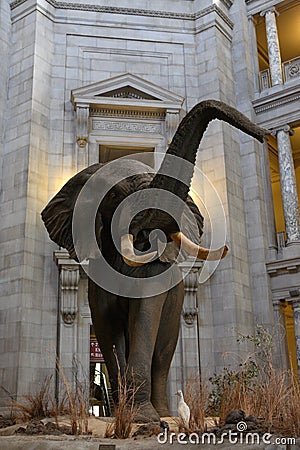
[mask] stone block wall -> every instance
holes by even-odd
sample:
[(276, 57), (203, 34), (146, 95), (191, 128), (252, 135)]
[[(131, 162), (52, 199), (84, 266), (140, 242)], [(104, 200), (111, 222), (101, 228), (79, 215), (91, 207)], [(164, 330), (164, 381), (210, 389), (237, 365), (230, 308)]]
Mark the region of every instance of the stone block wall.
[[(8, 3), (1, 3), (0, 35), (9, 72), (9, 81), (7, 91), (5, 87), (6, 72), (1, 70), (0, 102), (1, 110), (6, 111), (0, 126), (0, 136), (6, 122), (3, 159), (1, 213), (2, 266), (1, 283), (4, 299), (1, 303), (0, 328), (3, 339), (3, 350), (0, 362), (0, 381), (10, 392), (19, 396), (34, 388), (43, 377), (55, 371), (55, 352), (60, 349), (70, 367), (73, 356), (81, 355), (84, 362), (87, 358), (88, 338), (82, 327), (87, 327), (89, 322), (86, 312), (78, 316), (77, 331), (68, 329), (71, 347), (67, 352), (66, 342), (58, 342), (62, 324), (58, 299), (59, 284), (58, 269), (53, 260), (53, 251), (58, 249), (49, 239), (40, 219), (40, 213), (47, 202), (67, 180), (81, 168), (87, 159), (87, 149), (80, 149), (76, 143), (76, 117), (71, 98), (72, 90), (128, 72), (185, 98), (182, 110), (187, 111), (201, 100), (211, 98), (219, 99), (237, 107), (250, 117), (254, 117), (251, 102), (253, 78), (251, 67), (246, 8), (242, 0), (214, 2), (210, 0), (119, 1), (111, 2), (90, 0), (86, 9), (73, 0), (68, 5), (40, 0), (25, 0), (12, 4), (11, 46), (8, 65), (8, 32), (10, 28)], [(201, 373), (207, 377), (224, 366), (224, 355), (229, 349), (243, 358), (247, 353), (247, 347), (237, 347), (236, 340), (239, 332), (253, 333), (254, 317), (262, 314), (266, 323), (272, 321), (267, 274), (263, 268), (268, 231), (264, 199), (269, 195), (262, 176), (262, 150), (260, 146), (228, 125), (215, 122), (210, 124), (201, 145), (196, 166), (208, 176), (220, 197), (221, 210), (215, 207), (210, 191), (194, 180), (193, 188), (200, 193), (210, 212), (213, 230), (207, 217), (205, 238), (208, 243), (212, 233), (223, 238), (226, 218), (227, 238), (231, 251), (210, 279), (199, 286), (198, 295)], [(196, 364), (195, 330), (182, 331), (174, 361), (174, 376), (170, 381), (170, 393), (186, 375), (184, 365)], [(9, 108), (3, 109), (7, 96)]]

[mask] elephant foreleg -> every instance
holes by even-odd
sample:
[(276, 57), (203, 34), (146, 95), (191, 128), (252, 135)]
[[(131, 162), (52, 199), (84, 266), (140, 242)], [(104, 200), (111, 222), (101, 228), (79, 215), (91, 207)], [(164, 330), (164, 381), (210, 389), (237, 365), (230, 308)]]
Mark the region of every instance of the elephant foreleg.
[(152, 385), (151, 402), (161, 417), (166, 417), (171, 415), (168, 407), (167, 394), (167, 381), (169, 370), (178, 339), (180, 324), (180, 320), (184, 297), (184, 292), (183, 283), (181, 282), (169, 291), (169, 292), (162, 311), (159, 329), (152, 362)]
[(129, 346), (130, 350), (127, 365), (128, 377), (132, 380), (135, 392), (135, 403), (138, 409), (137, 421), (151, 421), (159, 420), (159, 415), (151, 403), (151, 370), (152, 358), (155, 346), (159, 325), (162, 308), (167, 294), (163, 293), (152, 298), (138, 299), (131, 299), (129, 303)]

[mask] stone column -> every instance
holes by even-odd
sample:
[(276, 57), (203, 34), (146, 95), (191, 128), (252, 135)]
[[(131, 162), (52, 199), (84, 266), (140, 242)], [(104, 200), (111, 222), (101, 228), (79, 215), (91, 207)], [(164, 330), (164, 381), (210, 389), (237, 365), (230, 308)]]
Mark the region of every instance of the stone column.
[(275, 329), (277, 344), (278, 359), (277, 363), (277, 367), (282, 368), (285, 370), (289, 368), (288, 352), (287, 343), (286, 332), (285, 321), (282, 302), (279, 300), (273, 300), (274, 316)]
[(67, 252), (63, 250), (54, 251), (54, 259), (60, 271), (59, 296), (60, 309), (59, 314), (57, 350), (57, 354), (59, 362), (59, 366), (62, 372), (58, 376), (57, 384), (58, 396), (61, 399), (64, 394), (65, 388), (62, 378), (62, 373), (65, 378), (70, 388), (74, 388), (76, 379), (78, 378), (78, 290), (80, 277), (79, 264), (70, 258)]
[(200, 378), (200, 354), (199, 331), (197, 293), (199, 282), (199, 272), (203, 265), (203, 261), (195, 261), (191, 269), (191, 262), (188, 260), (180, 264), (181, 271), (184, 277), (184, 287), (185, 295), (182, 315), (183, 319), (181, 327), (181, 333), (183, 348), (184, 376), (183, 385), (186, 385), (190, 378), (197, 376)]
[(298, 367), (298, 373), (300, 378), (300, 297), (297, 298), (292, 300), (292, 304), (294, 316), (294, 328), (295, 332), (296, 350), (297, 361)]
[(203, 261), (191, 261), (187, 260), (179, 264), (180, 269), (184, 277), (184, 302), (179, 337), (176, 349), (171, 366), (168, 379), (169, 406), (172, 413), (176, 415), (177, 407), (177, 397), (174, 395), (177, 390), (185, 387), (189, 379), (193, 379), (195, 376), (200, 375), (200, 354), (199, 331), (197, 292), (199, 284), (199, 273), (203, 265)]
[(284, 216), (286, 228), (286, 234), (288, 243), (300, 241), (299, 203), (298, 198), (295, 173), (293, 158), (289, 134), (292, 133), (289, 126), (287, 125), (282, 127), (275, 129), (272, 134), (277, 136), (278, 155), (280, 175), (281, 190), (284, 213)]
[(266, 34), (268, 46), (268, 51), (270, 71), (271, 76), (272, 86), (282, 84), (283, 82), (282, 76), (281, 59), (279, 43), (276, 21), (276, 16), (280, 15), (273, 7), (261, 12), (260, 15), (265, 17), (266, 30)]

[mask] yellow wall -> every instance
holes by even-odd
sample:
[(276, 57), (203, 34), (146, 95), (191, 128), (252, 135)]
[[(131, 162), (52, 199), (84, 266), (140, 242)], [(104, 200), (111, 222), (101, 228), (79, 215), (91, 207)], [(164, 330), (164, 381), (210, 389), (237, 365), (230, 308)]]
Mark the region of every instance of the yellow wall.
[(285, 322), (287, 341), (288, 350), (291, 367), (296, 376), (298, 372), (297, 362), (296, 349), (295, 335), (294, 328), (294, 318), (292, 306), (290, 303), (286, 302), (284, 304), (283, 310), (285, 318)]

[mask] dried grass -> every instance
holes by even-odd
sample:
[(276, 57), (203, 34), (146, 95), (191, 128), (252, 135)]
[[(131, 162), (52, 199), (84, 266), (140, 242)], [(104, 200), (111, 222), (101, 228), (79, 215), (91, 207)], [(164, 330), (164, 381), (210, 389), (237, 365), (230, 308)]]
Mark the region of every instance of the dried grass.
[(88, 419), (89, 415), (88, 411), (87, 396), (84, 389), (83, 385), (78, 380), (77, 375), (75, 378), (75, 387), (71, 389), (68, 383), (64, 372), (58, 359), (57, 362), (57, 369), (65, 389), (65, 398), (67, 399), (66, 406), (71, 423), (72, 432), (74, 435), (81, 434), (89, 434), (88, 425)]
[(205, 422), (206, 412), (208, 404), (209, 398), (209, 389), (207, 383), (203, 380), (199, 379), (199, 376), (195, 376), (194, 378), (189, 380), (186, 386), (185, 393), (185, 402), (189, 405), (191, 414), (190, 419), (189, 427), (189, 431), (198, 431), (202, 432), (206, 431), (207, 427)]
[(26, 395), (24, 397), (24, 401), (18, 401), (12, 398), (11, 397), (10, 404), (12, 410), (19, 420), (26, 421), (34, 419), (40, 419), (51, 416), (52, 407), (51, 396), (50, 392), (52, 376), (50, 376), (45, 378), (40, 387), (35, 393)]
[(55, 419), (56, 428), (59, 429), (58, 416), (65, 415), (69, 416), (71, 424), (72, 434), (88, 434), (88, 415), (87, 399), (82, 384), (78, 382), (77, 377), (75, 377), (75, 387), (72, 389), (68, 383), (64, 372), (59, 361), (57, 359), (57, 369), (64, 388), (65, 392), (60, 402), (57, 402), (52, 387), (52, 376), (47, 376), (35, 393), (23, 396), (23, 400), (17, 401), (11, 397), (10, 404), (14, 415), (19, 419), (23, 421), (35, 420), (40, 420), (44, 418), (51, 417)]

